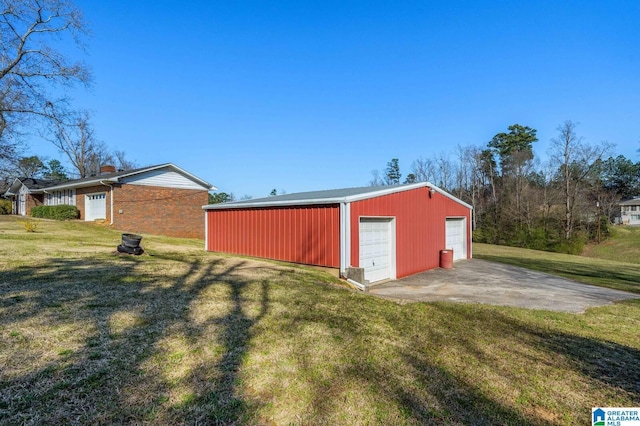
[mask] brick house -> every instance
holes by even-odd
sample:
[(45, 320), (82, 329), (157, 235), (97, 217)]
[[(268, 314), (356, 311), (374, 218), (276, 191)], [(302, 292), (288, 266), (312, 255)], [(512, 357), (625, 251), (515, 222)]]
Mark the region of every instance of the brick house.
[(3, 193), (4, 197), (12, 201), (12, 214), (19, 215), (29, 215), (32, 207), (44, 205), (44, 196), (43, 189), (60, 183), (60, 181), (31, 178), (16, 178)]
[(57, 182), (38, 188), (28, 188), (24, 185), (12, 189), (25, 192), (35, 201), (18, 207), (19, 201), (15, 191), (4, 195), (10, 198), (13, 194), (16, 214), (29, 215), (32, 205), (58, 205), (62, 204), (75, 205), (80, 212), (80, 219), (87, 221), (103, 220), (117, 229), (129, 232), (155, 234), (180, 237), (204, 238), (204, 224), (202, 214), (202, 206), (208, 203), (208, 190), (217, 189), (207, 182), (172, 164), (168, 163), (131, 170), (116, 172), (114, 166), (104, 166), (99, 175), (63, 182)]

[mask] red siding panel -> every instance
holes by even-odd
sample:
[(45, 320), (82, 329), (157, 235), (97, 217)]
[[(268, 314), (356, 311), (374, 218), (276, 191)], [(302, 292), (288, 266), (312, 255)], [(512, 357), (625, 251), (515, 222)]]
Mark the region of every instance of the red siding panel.
[(428, 187), (424, 187), (351, 203), (351, 215), (350, 219), (351, 233), (351, 265), (358, 266), (359, 259), (359, 217), (376, 216), (396, 217), (396, 277), (399, 278), (426, 270), (435, 268), (439, 266), (439, 251), (445, 248), (445, 223), (446, 217), (467, 217), (467, 257), (469, 257), (471, 248), (470, 209), (437, 192), (430, 196)]
[(339, 206), (335, 205), (273, 208), (207, 210), (207, 250), (225, 252), (299, 263), (339, 268)]

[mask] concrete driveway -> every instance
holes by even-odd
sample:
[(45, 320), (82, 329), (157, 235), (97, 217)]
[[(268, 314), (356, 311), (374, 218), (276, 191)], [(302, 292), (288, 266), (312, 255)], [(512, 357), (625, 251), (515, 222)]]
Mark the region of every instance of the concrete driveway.
[(576, 313), (583, 313), (588, 307), (603, 306), (619, 300), (640, 298), (640, 295), (626, 292), (583, 284), (551, 275), (518, 267), (476, 259), (455, 262), (453, 270), (436, 269), (398, 280), (372, 286), (369, 291), (373, 295), (405, 302), (417, 302), (446, 301), (489, 304)]

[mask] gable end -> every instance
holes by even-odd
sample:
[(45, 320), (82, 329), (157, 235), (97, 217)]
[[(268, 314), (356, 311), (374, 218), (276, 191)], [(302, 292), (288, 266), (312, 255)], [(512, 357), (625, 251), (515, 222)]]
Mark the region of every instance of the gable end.
[(183, 189), (205, 190), (209, 189), (177, 172), (164, 169), (158, 169), (132, 176), (121, 178), (120, 182), (134, 185), (153, 186), (170, 188)]

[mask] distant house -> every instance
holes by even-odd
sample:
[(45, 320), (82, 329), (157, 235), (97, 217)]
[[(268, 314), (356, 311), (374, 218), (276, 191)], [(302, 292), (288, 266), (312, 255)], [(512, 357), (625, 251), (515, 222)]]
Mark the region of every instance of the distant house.
[(31, 178), (16, 178), (4, 193), (4, 197), (12, 201), (12, 214), (21, 215), (29, 215), (32, 207), (44, 205), (44, 194), (43, 189), (57, 184), (61, 181)]
[(620, 216), (622, 224), (631, 225), (640, 225), (640, 197), (635, 197), (629, 200), (619, 202), (620, 210), (621, 215)]
[(31, 207), (39, 205), (58, 205), (62, 204), (75, 205), (80, 212), (80, 219), (87, 221), (103, 220), (117, 229), (129, 232), (156, 234), (181, 237), (204, 238), (204, 226), (201, 207), (208, 203), (208, 191), (216, 187), (173, 164), (168, 163), (131, 170), (117, 172), (113, 166), (103, 166), (99, 175), (63, 182), (16, 179), (5, 196), (14, 201), (14, 214), (29, 215)]

